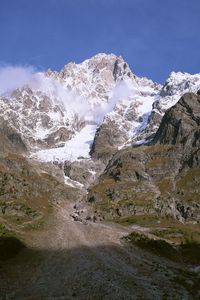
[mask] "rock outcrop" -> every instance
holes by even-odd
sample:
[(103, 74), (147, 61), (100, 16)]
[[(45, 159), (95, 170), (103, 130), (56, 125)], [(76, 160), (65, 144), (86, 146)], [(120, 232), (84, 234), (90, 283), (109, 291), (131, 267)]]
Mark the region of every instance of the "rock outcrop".
[(169, 144), (175, 145), (180, 144), (184, 145), (188, 143), (192, 146), (199, 146), (200, 141), (199, 136), (200, 116), (200, 96), (192, 93), (187, 94), (183, 95), (176, 105), (169, 109), (165, 114), (158, 130), (152, 143)]
[(72, 162), (68, 161), (65, 161), (64, 166), (64, 174), (72, 180), (76, 182), (81, 183), (86, 188), (88, 188), (103, 172), (105, 168), (105, 166), (101, 161), (88, 159), (83, 159), (76, 161)]
[(27, 151), (27, 148), (25, 143), (22, 139), (21, 135), (13, 128), (9, 125), (9, 122), (2, 119), (0, 119), (0, 154), (4, 154), (10, 152), (20, 153), (24, 153), (24, 155)]

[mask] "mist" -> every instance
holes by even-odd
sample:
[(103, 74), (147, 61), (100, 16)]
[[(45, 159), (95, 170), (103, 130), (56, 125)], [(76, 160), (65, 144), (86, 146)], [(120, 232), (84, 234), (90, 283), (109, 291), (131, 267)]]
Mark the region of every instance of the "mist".
[(40, 72), (41, 73), (35, 73), (32, 77), (29, 83), (29, 87), (34, 90), (38, 90), (46, 94), (51, 100), (54, 104), (59, 103), (60, 103), (65, 107), (66, 111), (71, 111), (75, 114), (79, 114), (82, 117), (88, 118), (90, 119), (91, 118), (90, 113), (91, 115), (91, 108), (86, 99), (84, 99), (74, 91), (67, 88), (62, 85), (58, 79), (45, 76), (45, 74)]
[(34, 90), (38, 90), (44, 93), (56, 104), (55, 102), (59, 102), (63, 104), (66, 110), (70, 110), (75, 113), (79, 114), (83, 116), (89, 117), (90, 113), (90, 106), (78, 95), (74, 92), (64, 88), (62, 84), (56, 79), (45, 76), (44, 72), (39, 72), (32, 66), (19, 66), (5, 65), (0, 67), (0, 96), (10, 96), (15, 89), (20, 88), (27, 86)]
[(70, 112), (73, 114), (77, 114), (86, 121), (91, 121), (100, 124), (103, 120), (106, 115), (113, 110), (117, 103), (124, 99), (127, 99), (130, 95), (130, 90), (127, 85), (124, 81), (119, 81), (114, 88), (110, 99), (108, 103), (103, 102), (100, 104), (93, 107), (89, 102), (88, 104), (88, 99), (85, 99), (72, 90), (72, 91), (62, 85), (58, 79), (46, 76), (44, 72), (38, 72), (34, 67), (30, 66), (0, 66), (0, 96), (9, 96), (15, 89), (20, 88), (24, 86), (29, 86), (33, 90), (38, 90), (46, 94), (51, 100), (55, 104), (60, 103), (64, 106), (66, 111)]
[(35, 72), (35, 71), (34, 67), (30, 66), (25, 67), (19, 66), (12, 66), (6, 65), (8, 66), (0, 66), (0, 95), (8, 95), (14, 90), (17, 88), (21, 88), (22, 87), (30, 82), (32, 77)]
[(127, 85), (123, 80), (116, 83), (116, 85), (113, 90), (111, 97), (107, 103), (103, 102), (100, 104), (93, 107), (88, 103), (87, 99), (85, 99), (74, 91), (72, 90), (70, 91), (62, 85), (58, 79), (47, 77), (42, 73), (36, 73), (32, 78), (28, 85), (33, 89), (39, 90), (45, 93), (52, 101), (61, 102), (64, 106), (66, 110), (69, 110), (77, 114), (81, 117), (88, 121), (92, 121), (98, 124), (102, 123), (105, 116), (106, 115), (113, 110), (117, 103), (118, 103), (122, 100), (127, 99), (131, 95), (131, 91)]
[(122, 80), (118, 82), (117, 82), (112, 92), (112, 95), (108, 103), (105, 103), (98, 108), (94, 113), (94, 118), (97, 123), (98, 124), (102, 123), (103, 120), (105, 116), (115, 108), (115, 106), (123, 100), (129, 98), (131, 94), (131, 91), (127, 84)]

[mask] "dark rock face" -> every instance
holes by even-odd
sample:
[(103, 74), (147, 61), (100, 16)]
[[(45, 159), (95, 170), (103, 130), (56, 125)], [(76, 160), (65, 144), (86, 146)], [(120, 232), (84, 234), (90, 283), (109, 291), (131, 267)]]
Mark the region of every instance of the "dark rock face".
[(107, 163), (112, 156), (117, 150), (117, 145), (122, 143), (122, 134), (119, 130), (117, 125), (116, 127), (114, 122), (110, 121), (110, 122), (105, 123), (100, 126), (95, 135), (94, 141), (92, 145), (91, 154), (93, 158), (95, 158), (99, 159), (105, 163)]
[(200, 175), (200, 152), (199, 148), (200, 144), (200, 133), (199, 129), (200, 121), (200, 96), (189, 93), (183, 96), (175, 106), (168, 110), (163, 118), (160, 126), (151, 145), (145, 146), (141, 146), (118, 151), (109, 162), (103, 174), (99, 179), (98, 183), (91, 187), (88, 195), (88, 199), (92, 204), (97, 215), (101, 215), (108, 219), (116, 219), (136, 215), (151, 215), (170, 216), (182, 222), (189, 222), (196, 223), (200, 222), (200, 205), (199, 201), (200, 185), (199, 181)]
[(48, 147), (52, 147), (57, 143), (58, 145), (63, 146), (65, 142), (71, 138), (73, 133), (73, 132), (65, 127), (60, 127), (58, 130), (48, 135), (44, 140)]
[(192, 93), (188, 93), (183, 96), (176, 105), (169, 109), (164, 116), (157, 132), (153, 141), (153, 144), (157, 143), (164, 144), (185, 144), (189, 140), (193, 144), (198, 140), (196, 136), (198, 127), (200, 124), (200, 96)]
[(7, 122), (1, 119), (0, 122), (0, 153), (5, 153), (9, 151), (11, 151), (19, 153), (25, 153), (27, 150), (27, 148), (24, 142), (21, 137), (21, 136), (16, 130), (9, 126)]
[(131, 77), (131, 75), (133, 76), (129, 71), (128, 72), (129, 68), (127, 64), (127, 63), (121, 61), (121, 59), (117, 59), (114, 64), (113, 76), (115, 81), (120, 79), (124, 77), (123, 76), (127, 74), (128, 77)]

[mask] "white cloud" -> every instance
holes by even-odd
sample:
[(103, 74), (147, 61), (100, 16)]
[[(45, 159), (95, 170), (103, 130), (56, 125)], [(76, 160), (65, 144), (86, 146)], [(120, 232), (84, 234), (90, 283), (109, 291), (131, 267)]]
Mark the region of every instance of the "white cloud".
[(25, 67), (19, 66), (11, 66), (7, 65), (9, 66), (0, 66), (0, 95), (3, 95), (11, 93), (14, 89), (21, 87), (29, 83), (32, 77), (35, 72), (34, 68), (30, 66)]
[(89, 117), (90, 111), (90, 107), (88, 103), (80, 96), (76, 93), (63, 86), (58, 79), (47, 77), (43, 73), (39, 72), (41, 73), (35, 73), (31, 78), (31, 79), (28, 84), (33, 90), (39, 90), (46, 94), (53, 102), (59, 102), (63, 104), (66, 110), (71, 111), (78, 114), (83, 117)]
[(58, 79), (53, 78), (45, 76), (43, 72), (37, 72), (35, 68), (31, 66), (0, 66), (0, 95), (7, 95), (11, 94), (14, 89), (28, 85), (31, 89), (35, 90), (39, 90), (47, 95), (54, 102), (61, 102), (64, 106), (67, 111), (78, 115), (86, 120), (94, 121), (97, 123), (101, 123), (104, 117), (107, 113), (111, 112), (117, 103), (121, 100), (126, 98), (130, 95), (130, 91), (128, 87), (124, 81), (118, 82), (113, 90), (112, 96), (108, 103), (102, 103), (92, 108), (88, 103), (86, 99), (84, 99), (79, 95), (73, 91), (69, 91), (67, 88), (62, 85)]
[(117, 83), (113, 90), (111, 99), (110, 99), (108, 103), (105, 103), (97, 109), (94, 113), (94, 118), (97, 123), (101, 123), (102, 122), (105, 115), (112, 111), (116, 105), (118, 103), (122, 100), (127, 99), (131, 94), (131, 92), (129, 88), (126, 83), (123, 80), (118, 82)]

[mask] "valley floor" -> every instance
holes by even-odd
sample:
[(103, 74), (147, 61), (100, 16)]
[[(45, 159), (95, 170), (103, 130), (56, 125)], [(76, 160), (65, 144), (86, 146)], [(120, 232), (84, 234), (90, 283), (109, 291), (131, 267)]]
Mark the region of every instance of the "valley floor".
[(195, 295), (190, 295), (177, 278), (184, 273), (183, 266), (172, 262), (144, 251), (134, 246), (128, 246), (120, 239), (132, 231), (130, 227), (124, 227), (120, 225), (107, 223), (96, 223), (90, 222), (87, 224), (73, 221), (71, 215), (73, 208), (73, 203), (69, 203), (64, 207), (58, 207), (53, 219), (43, 231), (38, 236), (38, 232), (29, 237), (29, 248), (25, 249), (16, 257), (0, 264), (0, 299), (27, 300), (59, 300), (64, 299), (91, 300), (140, 299), (195, 299)]

